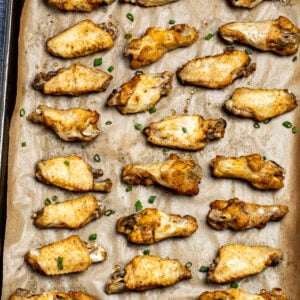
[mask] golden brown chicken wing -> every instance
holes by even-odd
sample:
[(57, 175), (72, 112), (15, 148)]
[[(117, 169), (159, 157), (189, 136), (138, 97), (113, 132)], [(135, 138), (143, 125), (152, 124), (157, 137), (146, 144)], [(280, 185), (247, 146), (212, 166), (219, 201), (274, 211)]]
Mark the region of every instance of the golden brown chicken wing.
[(102, 169), (92, 169), (90, 165), (86, 164), (79, 156), (74, 155), (72, 156), (60, 157), (56, 157), (46, 160), (39, 161), (37, 165), (36, 172), (36, 178), (43, 183), (48, 184), (54, 185), (67, 190), (73, 191), (84, 192), (91, 191), (106, 192), (110, 192), (112, 184), (110, 178), (103, 181), (96, 181), (93, 179), (103, 175)]
[(300, 37), (300, 31), (288, 18), (281, 16), (275, 20), (267, 20), (253, 23), (239, 22), (234, 22), (223, 25), (219, 29), (219, 35), (226, 41), (230, 43), (238, 42), (252, 46), (263, 51), (272, 51), (280, 55), (293, 55), (298, 52)]
[(56, 7), (61, 10), (66, 11), (76, 11), (89, 12), (97, 8), (102, 5), (108, 5), (114, 2), (116, 0), (48, 0), (49, 4), (50, 4)]
[(218, 257), (214, 260), (213, 264), (209, 266), (209, 269), (207, 279), (208, 282), (223, 283), (228, 283), (242, 279), (246, 277), (260, 273), (268, 266), (274, 266), (280, 263), (283, 256), (280, 250), (265, 246), (257, 246), (235, 245), (228, 245), (220, 247)]
[(195, 42), (198, 38), (198, 33), (195, 28), (189, 26), (185, 24), (177, 24), (168, 29), (165, 29), (157, 27), (151, 27), (147, 29), (145, 33), (141, 38), (137, 39), (132, 39), (128, 44), (125, 50), (125, 56), (129, 57), (131, 61), (130, 64), (131, 68), (135, 69), (140, 67), (146, 65), (150, 64), (158, 60), (167, 52), (174, 49), (181, 47), (185, 47), (189, 46)]
[(93, 53), (112, 48), (114, 44), (114, 40), (117, 35), (117, 30), (115, 25), (110, 22), (97, 25), (92, 21), (87, 19), (80, 22), (62, 32), (51, 38), (47, 42), (47, 51), (53, 55), (64, 58), (74, 58), (88, 55)]
[(224, 137), (226, 122), (223, 118), (212, 120), (210, 119), (204, 120), (202, 116), (198, 115), (177, 115), (175, 116), (166, 117), (158, 122), (153, 122), (144, 128), (144, 132), (147, 136), (148, 143), (149, 142), (156, 145), (172, 148), (187, 150), (192, 150), (194, 151), (203, 149), (207, 144), (211, 140), (219, 139)]
[(100, 130), (98, 129), (97, 124), (99, 119), (99, 115), (96, 111), (92, 111), (80, 108), (64, 109), (56, 109), (43, 105), (39, 105), (37, 109), (31, 114), (26, 119), (38, 124), (42, 124), (51, 129), (64, 141), (81, 141), (88, 142), (93, 140), (100, 134)]
[(156, 103), (164, 96), (168, 95), (172, 87), (173, 73), (166, 71), (162, 73), (150, 74), (139, 74), (134, 76), (130, 81), (123, 84), (117, 89), (113, 90), (112, 94), (109, 97), (107, 102), (108, 106), (117, 106), (118, 110), (123, 114), (128, 114), (142, 112), (146, 111), (155, 106)]
[(73, 235), (67, 238), (39, 248), (35, 248), (26, 253), (25, 259), (32, 268), (46, 275), (59, 275), (77, 272), (81, 272), (87, 270), (92, 263), (103, 262), (106, 258), (106, 251), (94, 241), (92, 242), (83, 242), (78, 235)]
[(62, 68), (57, 71), (52, 71), (46, 74), (42, 72), (36, 75), (33, 85), (35, 89), (43, 91), (43, 93), (53, 95), (66, 95), (77, 96), (88, 93), (93, 92), (101, 92), (106, 90), (110, 83), (113, 77), (109, 74), (96, 68), (91, 68), (78, 63), (71, 65), (68, 69)]
[(212, 169), (212, 172), (215, 177), (226, 178), (235, 178), (242, 179), (249, 182), (252, 186), (258, 189), (263, 190), (276, 190), (282, 188), (284, 185), (285, 170), (283, 168), (273, 161), (266, 161), (262, 159), (261, 155), (257, 154), (246, 155), (248, 156), (234, 157), (230, 157), (218, 156), (210, 161), (210, 165)]
[(167, 287), (172, 285), (183, 279), (188, 279), (192, 278), (191, 271), (180, 263), (178, 260), (174, 259), (162, 258), (150, 255), (135, 256), (132, 261), (125, 266), (125, 270), (115, 272), (107, 284), (105, 290), (107, 294), (112, 294), (127, 291), (143, 291), (160, 287)]
[(208, 88), (217, 89), (223, 88), (233, 83), (236, 79), (246, 77), (255, 71), (256, 65), (254, 64), (250, 64), (251, 60), (250, 56), (242, 51), (234, 50), (232, 51), (225, 51), (224, 53), (213, 56), (208, 56), (191, 60), (181, 67), (177, 69), (177, 76), (181, 83), (185, 85), (194, 85)]
[(122, 172), (122, 180), (129, 185), (133, 185), (142, 184), (147, 186), (155, 184), (155, 183), (173, 190), (180, 194), (189, 195), (196, 195), (199, 193), (199, 189), (198, 185), (203, 177), (202, 170), (200, 166), (196, 164), (194, 160), (188, 159), (187, 160), (180, 158), (175, 154), (171, 154), (168, 160), (164, 162), (148, 164), (136, 164), (124, 166)]
[(119, 218), (117, 222), (117, 231), (127, 236), (129, 242), (137, 244), (152, 244), (171, 237), (188, 237), (196, 231), (198, 227), (196, 219), (190, 215), (186, 215), (182, 217), (179, 215), (167, 214), (156, 209), (147, 208), (143, 210), (131, 215)]
[(225, 108), (232, 113), (236, 115), (248, 118), (252, 118), (258, 121), (264, 121), (275, 117), (290, 111), (297, 107), (297, 103), (296, 98), (293, 94), (288, 92), (288, 90), (270, 89), (259, 89), (241, 88), (237, 88), (234, 92), (230, 99), (226, 100), (224, 104)]
[(247, 8), (251, 8), (255, 7), (262, 2), (266, 0), (228, 0), (229, 3), (234, 6), (239, 7)]
[(180, 0), (121, 0), (121, 2), (134, 4), (137, 5), (144, 7), (150, 7), (163, 5), (178, 1)]
[(207, 221), (210, 226), (217, 230), (224, 230), (228, 228), (232, 229), (237, 231), (244, 230), (251, 228), (261, 228), (265, 227), (266, 223), (270, 221), (278, 221), (282, 219), (289, 211), (288, 206), (284, 205), (261, 205), (242, 201), (237, 198), (234, 198), (227, 201), (225, 200), (216, 200), (210, 203), (210, 210), (207, 216)]
[(104, 208), (101, 202), (97, 201), (95, 197), (91, 195), (86, 195), (84, 196), (64, 201), (65, 202), (54, 203), (47, 205), (42, 209), (34, 213), (32, 216), (35, 225), (40, 228), (63, 228), (76, 229), (80, 228), (84, 226), (91, 221), (101, 217), (104, 212)]

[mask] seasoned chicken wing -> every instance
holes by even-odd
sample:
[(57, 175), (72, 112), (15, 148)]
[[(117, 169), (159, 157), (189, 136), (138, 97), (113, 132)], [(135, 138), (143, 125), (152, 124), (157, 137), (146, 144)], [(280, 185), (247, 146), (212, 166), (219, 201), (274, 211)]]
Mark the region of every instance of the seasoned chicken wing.
[(250, 64), (251, 60), (250, 56), (242, 51), (234, 50), (232, 51), (225, 51), (224, 53), (213, 56), (208, 56), (191, 60), (181, 67), (177, 69), (177, 76), (181, 83), (185, 85), (194, 85), (208, 88), (217, 89), (223, 88), (233, 83), (236, 79), (246, 77), (255, 71), (256, 67), (255, 63)]
[(172, 285), (183, 279), (188, 279), (192, 278), (191, 271), (180, 263), (177, 259), (160, 258), (160, 257), (149, 255), (135, 256), (132, 261), (126, 265), (124, 271), (116, 271), (107, 284), (105, 290), (107, 294), (113, 294), (131, 290), (139, 291), (143, 291), (160, 287), (167, 287)]
[(43, 105), (39, 105), (37, 109), (31, 114), (26, 119), (38, 124), (42, 124), (51, 129), (64, 141), (82, 141), (87, 142), (91, 141), (97, 137), (101, 133), (97, 126), (98, 121), (100, 116), (96, 111), (92, 111), (80, 108), (64, 109), (56, 109)]
[(252, 186), (258, 189), (263, 190), (276, 190), (282, 188), (284, 185), (285, 170), (283, 168), (273, 161), (266, 161), (262, 159), (261, 155), (257, 154), (246, 155), (248, 156), (234, 157), (230, 157), (218, 156), (210, 161), (210, 165), (212, 169), (212, 172), (215, 177), (228, 178), (235, 178), (242, 179), (249, 182)]
[(61, 10), (66, 11), (76, 11), (89, 12), (97, 8), (102, 5), (108, 5), (114, 2), (116, 0), (48, 0), (49, 4), (50, 4), (56, 7)]
[(75, 58), (88, 55), (93, 53), (112, 48), (114, 44), (114, 40), (117, 35), (117, 30), (115, 25), (110, 22), (97, 25), (92, 21), (87, 19), (80, 22), (62, 32), (51, 38), (47, 42), (47, 51), (53, 55), (64, 58)]
[(237, 88), (234, 92), (230, 99), (226, 100), (224, 104), (225, 108), (232, 113), (236, 115), (248, 118), (252, 118), (258, 121), (264, 121), (275, 117), (290, 111), (297, 107), (297, 101), (295, 96), (287, 90), (273, 89), (259, 89), (241, 88)]
[(209, 266), (209, 269), (207, 279), (208, 282), (223, 283), (228, 283), (242, 279), (246, 277), (260, 273), (268, 266), (274, 266), (280, 263), (283, 256), (280, 250), (265, 246), (257, 246), (235, 245), (228, 245), (220, 247), (218, 257), (214, 260), (213, 264)]
[(144, 129), (144, 133), (147, 135), (147, 139), (150, 143), (161, 146), (186, 150), (192, 150), (194, 151), (203, 149), (207, 144), (211, 140), (219, 139), (224, 137), (226, 122), (223, 118), (212, 120), (210, 119), (204, 120), (202, 116), (198, 115), (177, 115), (175, 116), (166, 117), (160, 121), (151, 123), (146, 127)]
[(88, 93), (93, 92), (101, 92), (106, 90), (110, 83), (113, 77), (109, 74), (96, 68), (91, 68), (78, 63), (71, 65), (68, 69), (62, 68), (57, 71), (52, 71), (46, 74), (42, 72), (36, 75), (33, 85), (35, 89), (43, 91), (43, 93), (53, 95), (66, 95), (77, 96)]
[(124, 166), (122, 172), (122, 180), (129, 185), (133, 185), (142, 184), (147, 186), (155, 184), (155, 183), (173, 190), (180, 194), (189, 195), (197, 195), (199, 191), (198, 183), (199, 184), (203, 176), (201, 167), (193, 160), (189, 159), (186, 160), (178, 157), (176, 154), (171, 154), (168, 160), (163, 162), (148, 164), (136, 164)]
[(107, 102), (108, 106), (117, 106), (118, 110), (123, 114), (127, 114), (134, 113), (143, 112), (155, 106), (156, 103), (164, 96), (168, 95), (172, 87), (173, 73), (166, 71), (162, 73), (150, 74), (139, 74), (134, 76), (130, 81), (123, 84), (117, 89), (113, 90), (112, 94), (109, 97)]
[(156, 209), (147, 208), (143, 210), (131, 215), (119, 218), (117, 222), (117, 231), (127, 236), (129, 242), (137, 244), (152, 244), (171, 237), (188, 237), (196, 231), (198, 227), (196, 219), (189, 215), (183, 216), (171, 214), (167, 214)]
[(178, 1), (180, 0), (121, 0), (121, 2), (134, 4), (137, 5), (144, 7), (150, 7), (163, 5)]
[(300, 39), (300, 31), (288, 18), (281, 16), (275, 20), (267, 20), (253, 23), (239, 22), (234, 22), (223, 25), (219, 29), (219, 35), (229, 43), (238, 42), (252, 46), (263, 51), (272, 51), (280, 55), (294, 55), (298, 51)]
[(91, 195), (86, 195), (84, 196), (64, 201), (65, 202), (54, 203), (47, 205), (43, 208), (37, 212), (33, 213), (32, 217), (36, 226), (40, 228), (63, 228), (76, 229), (80, 228), (84, 226), (91, 221), (101, 217), (104, 213), (104, 208), (101, 202), (97, 201), (95, 197)]
[(282, 219), (289, 211), (288, 206), (284, 205), (261, 205), (242, 201), (237, 198), (234, 198), (227, 201), (225, 200), (216, 200), (210, 203), (210, 210), (207, 216), (207, 221), (210, 226), (217, 230), (224, 230), (228, 228), (232, 229), (237, 231), (244, 230), (251, 228), (261, 228), (265, 227), (266, 223), (270, 221), (278, 221)]
[(239, 7), (247, 8), (251, 8), (255, 7), (262, 2), (266, 0), (228, 0), (229, 3), (234, 6)]
[(106, 258), (106, 251), (94, 241), (92, 242), (83, 242), (78, 235), (73, 235), (67, 238), (39, 248), (35, 248), (26, 253), (25, 259), (32, 268), (46, 275), (59, 275), (77, 272), (81, 272), (87, 270), (92, 263), (103, 262)]
[(102, 169), (92, 169), (92, 167), (84, 162), (79, 156), (74, 155), (72, 156), (60, 157), (56, 157), (46, 160), (39, 161), (37, 164), (36, 173), (36, 178), (43, 183), (53, 185), (71, 191), (85, 192), (90, 191), (106, 192), (110, 192), (112, 184), (110, 178), (103, 181), (96, 181), (93, 179), (103, 175)]
[(147, 29), (145, 33), (141, 38), (137, 39), (132, 39), (128, 44), (125, 50), (125, 56), (129, 57), (131, 61), (130, 64), (131, 68), (135, 69), (140, 67), (146, 65), (150, 64), (158, 60), (167, 52), (174, 49), (181, 47), (185, 47), (189, 46), (195, 42), (198, 38), (198, 33), (195, 28), (185, 24), (177, 24), (168, 29), (165, 29), (157, 27), (151, 27)]

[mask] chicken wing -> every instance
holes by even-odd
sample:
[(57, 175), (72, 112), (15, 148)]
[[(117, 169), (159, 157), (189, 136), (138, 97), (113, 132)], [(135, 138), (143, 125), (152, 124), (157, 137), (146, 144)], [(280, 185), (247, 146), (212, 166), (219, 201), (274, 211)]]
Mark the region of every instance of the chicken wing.
[(116, 0), (48, 0), (49, 4), (53, 5), (54, 6), (63, 11), (74, 11), (89, 12), (97, 8), (102, 5), (108, 5), (114, 2)]
[(266, 0), (228, 0), (229, 3), (234, 6), (238, 7), (249, 8), (253, 8), (255, 7), (262, 2)]
[(131, 68), (136, 69), (142, 66), (150, 64), (158, 60), (167, 52), (174, 49), (181, 47), (186, 47), (192, 45), (198, 38), (198, 33), (195, 28), (185, 24), (177, 24), (168, 29), (165, 29), (157, 27), (151, 27), (147, 29), (145, 33), (141, 38), (137, 39), (132, 39), (128, 44), (125, 50), (125, 56), (128, 56), (131, 60), (130, 64)]
[(300, 31), (288, 18), (281, 16), (275, 20), (267, 20), (253, 23), (239, 22), (233, 22), (224, 25), (219, 28), (219, 35), (226, 41), (230, 43), (238, 42), (240, 43), (249, 45), (263, 51), (272, 51), (282, 56), (293, 55), (298, 52), (300, 37)]
[(127, 236), (129, 242), (137, 244), (152, 244), (171, 237), (188, 237), (196, 231), (198, 227), (196, 219), (189, 215), (182, 216), (173, 214), (169, 215), (156, 209), (147, 208), (143, 210), (131, 215), (119, 218), (117, 222), (117, 231)]
[(62, 32), (51, 38), (47, 42), (47, 51), (53, 55), (64, 58), (75, 58), (88, 55), (93, 53), (112, 48), (114, 44), (114, 40), (117, 35), (117, 29), (115, 25), (110, 22), (97, 25), (92, 21), (87, 19), (80, 22)]
[(228, 228), (232, 229), (237, 231), (244, 230), (251, 228), (261, 228), (265, 227), (266, 223), (270, 221), (278, 221), (282, 219), (289, 211), (288, 206), (284, 205), (261, 205), (253, 203), (249, 203), (242, 201), (237, 198), (234, 198), (227, 201), (225, 200), (216, 200), (210, 203), (210, 210), (207, 216), (207, 221), (210, 226), (217, 230), (224, 230)]
[(163, 5), (178, 1), (180, 0), (120, 0), (125, 3), (129, 3), (137, 5), (144, 7), (150, 7)]
[(143, 291), (160, 287), (167, 287), (172, 285), (183, 279), (188, 279), (192, 278), (191, 271), (180, 263), (178, 260), (174, 259), (162, 258), (150, 255), (135, 256), (132, 261), (125, 266), (125, 270), (115, 272), (107, 284), (105, 290), (107, 294), (113, 294), (131, 290), (139, 291)]
[(246, 277), (260, 273), (268, 266), (274, 266), (280, 263), (283, 256), (280, 250), (265, 246), (257, 246), (235, 245), (227, 245), (221, 247), (219, 250), (219, 255), (209, 267), (207, 279), (208, 282), (223, 283), (228, 283), (242, 279)]
[(97, 201), (95, 197), (91, 195), (87, 195), (80, 197), (65, 201), (64, 202), (54, 203), (47, 205), (42, 209), (32, 214), (32, 219), (34, 219), (34, 223), (37, 227), (42, 228), (63, 228), (76, 229), (80, 228), (84, 226), (91, 221), (101, 217), (104, 213), (104, 208), (101, 202)]
[(205, 120), (199, 115), (177, 115), (173, 116), (167, 117), (158, 122), (151, 123), (146, 127), (144, 128), (144, 132), (147, 136), (148, 143), (149, 142), (156, 145), (172, 148), (187, 150), (192, 150), (194, 151), (203, 149), (211, 139), (212, 140), (223, 138), (225, 133), (226, 121), (222, 118), (213, 120), (209, 119)]
[(73, 292), (72, 291), (67, 293), (55, 291), (56, 292), (45, 292), (42, 294), (35, 294), (28, 290), (24, 289), (17, 289), (14, 294), (10, 296), (9, 300), (54, 300), (58, 299), (63, 300), (96, 300), (96, 298), (92, 296), (88, 295), (83, 292), (79, 291)]
[(240, 289), (238, 289), (232, 288), (232, 289), (220, 291), (210, 292), (205, 292), (200, 295), (198, 300), (243, 300), (241, 299), (250, 300), (285, 300), (289, 299), (287, 297), (281, 289), (277, 288), (273, 288), (272, 291), (268, 292), (264, 290), (261, 290), (260, 294), (250, 294)]
[(103, 262), (106, 258), (106, 251), (94, 241), (92, 242), (83, 242), (78, 235), (73, 235), (67, 238), (39, 248), (35, 248), (26, 253), (25, 259), (32, 268), (46, 275), (59, 275), (77, 272), (81, 272), (87, 270), (92, 263)]
[(200, 166), (196, 164), (194, 160), (188, 159), (187, 160), (180, 158), (175, 154), (171, 154), (168, 160), (163, 162), (148, 164), (136, 164), (124, 166), (122, 172), (122, 180), (129, 185), (135, 185), (140, 184), (148, 186), (156, 183), (160, 185), (176, 191), (177, 193), (187, 195), (196, 195), (199, 193), (199, 189), (198, 185), (203, 177), (202, 170)]
[(96, 68), (91, 68), (78, 63), (71, 65), (68, 69), (62, 68), (57, 71), (52, 71), (46, 74), (42, 72), (36, 75), (33, 85), (34, 89), (43, 91), (43, 93), (51, 95), (66, 95), (77, 96), (88, 93), (93, 92), (101, 92), (106, 90), (110, 83), (113, 77), (109, 74)]
[(224, 53), (213, 56), (208, 56), (191, 60), (181, 67), (177, 68), (177, 76), (181, 83), (185, 85), (194, 85), (208, 88), (217, 89), (223, 88), (233, 83), (236, 79), (246, 77), (255, 71), (256, 67), (255, 63), (250, 64), (251, 60), (250, 56), (242, 51), (234, 50), (232, 51), (225, 51)]
[(165, 71), (167, 72), (152, 74), (139, 74), (134, 76), (130, 81), (123, 84), (117, 89), (113, 90), (112, 94), (109, 97), (107, 102), (108, 106), (117, 106), (118, 110), (123, 114), (127, 114), (134, 113), (143, 112), (155, 106), (156, 103), (164, 96), (168, 95), (172, 87), (173, 73)]
[(87, 142), (91, 141), (97, 137), (101, 133), (97, 126), (98, 121), (100, 116), (96, 111), (92, 111), (80, 108), (64, 109), (56, 109), (43, 105), (39, 105), (37, 109), (31, 114), (27, 118), (27, 120), (31, 121), (38, 124), (38, 123), (42, 124), (51, 129), (64, 141), (82, 141)]
[(230, 157), (218, 156), (210, 161), (210, 165), (212, 169), (212, 172), (215, 177), (228, 178), (235, 178), (242, 179), (249, 182), (252, 186), (258, 189), (263, 190), (276, 190), (282, 188), (284, 185), (283, 181), (285, 176), (285, 171), (283, 168), (273, 161), (266, 161), (262, 159), (261, 155), (257, 154), (246, 155), (248, 156), (234, 157)]
[(224, 104), (225, 108), (232, 113), (236, 115), (248, 118), (252, 118), (258, 121), (264, 121), (275, 117), (290, 111), (297, 107), (297, 101), (295, 96), (287, 90), (271, 89), (259, 89), (241, 88), (237, 88), (234, 92), (230, 99), (226, 100)]
[(112, 184), (110, 178), (103, 181), (94, 181), (94, 178), (101, 177), (103, 173), (101, 169), (92, 169), (92, 167), (84, 162), (79, 156), (74, 155), (72, 156), (60, 157), (56, 157), (46, 160), (39, 161), (37, 165), (36, 172), (36, 177), (40, 182), (53, 185), (71, 191), (85, 192), (90, 191), (106, 192), (107, 193), (111, 191)]

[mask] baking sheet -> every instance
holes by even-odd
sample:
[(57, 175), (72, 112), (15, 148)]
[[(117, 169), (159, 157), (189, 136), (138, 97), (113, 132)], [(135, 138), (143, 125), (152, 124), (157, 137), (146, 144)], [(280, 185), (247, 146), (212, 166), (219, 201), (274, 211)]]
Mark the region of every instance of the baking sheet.
[[(233, 9), (224, 1), (217, 0), (207, 1), (184, 0), (165, 6), (153, 8), (142, 8), (118, 2), (90, 13), (63, 13), (50, 7), (42, 0), (25, 1), (21, 21), (18, 65), (19, 69), (17, 98), (10, 130), (7, 217), (3, 270), (4, 275), (2, 299), (7, 299), (19, 286), (39, 292), (54, 290), (82, 290), (103, 299), (194, 299), (205, 290), (226, 289), (229, 285), (206, 284), (204, 273), (198, 273), (199, 266), (211, 263), (221, 245), (232, 243), (278, 247), (283, 250), (284, 260), (278, 267), (268, 269), (258, 275), (240, 281), (239, 287), (253, 293), (265, 288), (282, 287), (291, 299), (296, 299), (300, 291), (296, 281), (299, 275), (299, 254), (297, 250), (300, 238), (297, 229), (300, 221), (297, 215), (299, 190), (299, 138), (281, 125), (287, 119), (299, 127), (299, 108), (255, 129), (252, 121), (231, 117), (220, 108), (224, 100), (229, 98), (235, 88), (243, 86), (265, 88), (287, 88), (299, 98), (300, 92), (299, 82), (300, 76), (299, 61), (293, 62), (291, 57), (281, 57), (253, 50), (252, 59), (257, 65), (257, 71), (249, 77), (237, 81), (232, 85), (222, 90), (209, 90), (182, 86), (174, 79), (172, 92), (156, 105), (157, 112), (153, 114), (145, 113), (128, 116), (121, 116), (116, 109), (105, 107), (106, 99), (112, 90), (135, 75), (123, 53), (127, 41), (123, 34), (130, 33), (135, 37), (140, 35), (150, 26), (169, 27), (169, 20), (192, 25), (199, 30), (200, 38), (194, 45), (169, 52), (159, 61), (142, 69), (146, 73), (161, 72), (166, 70), (175, 72), (178, 67), (196, 56), (214, 55), (223, 51), (224, 45), (216, 36), (208, 42), (203, 38), (209, 33), (215, 33), (219, 26), (230, 21), (251, 21), (276, 18), (280, 15), (286, 16), (299, 26), (300, 22), (299, 10), (300, 4), (294, 0), (286, 4), (268, 1), (251, 10)], [(198, 113), (207, 118), (225, 118), (228, 123), (224, 139), (211, 143), (202, 151), (194, 153), (179, 151), (171, 151), (185, 157), (190, 156), (202, 166), (204, 173), (199, 195), (194, 197), (180, 196), (157, 187), (135, 186), (131, 192), (125, 192), (126, 186), (120, 181), (121, 166), (132, 163), (162, 161), (167, 158), (162, 148), (150, 146), (141, 132), (134, 130), (134, 123), (145, 125), (174, 113), (182, 113), (186, 110), (190, 113)], [(79, 195), (38, 183), (34, 177), (36, 161), (56, 156), (73, 154), (77, 154), (94, 167), (101, 167), (114, 184), (110, 194), (94, 194), (105, 202), (106, 208), (116, 210), (116, 214), (94, 221), (82, 229), (73, 231), (61, 229), (40, 230), (34, 227), (30, 218), (32, 212), (42, 207), (45, 199), (57, 194), (59, 202)], [(123, 266), (136, 255), (142, 254), (144, 249), (150, 249), (151, 254), (164, 257), (179, 258), (182, 263), (192, 262), (193, 279), (181, 282), (170, 288), (154, 290), (142, 293), (129, 293), (107, 296), (104, 292), (105, 283), (114, 271), (114, 265)], [(58, 277), (46, 277), (31, 270), (24, 261), (24, 255), (29, 249), (64, 238), (72, 234), (79, 234), (84, 241), (95, 231), (99, 235), (97, 240), (107, 251), (108, 257), (105, 262), (92, 265), (86, 272)], [(138, 199), (147, 207), (156, 207), (168, 213), (191, 214), (198, 219), (199, 230), (189, 238), (168, 240), (149, 246), (128, 245), (124, 237), (115, 233), (115, 224), (118, 217), (133, 213)], [(102, 70), (114, 65), (113, 80), (106, 92), (78, 97), (44, 96), (32, 89), (31, 84), (37, 72), (46, 72), (67, 66), (78, 61), (91, 67), (96, 57), (103, 57)], [(206, 225), (205, 218), (211, 201), (218, 199), (228, 199), (234, 197), (262, 204), (284, 203), (289, 205), (290, 212), (282, 222), (270, 224), (264, 229), (235, 233), (230, 231), (216, 232)], [(73, 60), (64, 60), (53, 57), (45, 52), (46, 39), (87, 17), (98, 23), (109, 21), (117, 22), (120, 32), (113, 49), (86, 57)], [(68, 143), (61, 141), (50, 131), (41, 126), (31, 124), (19, 115), (20, 108), (24, 108), (28, 116), (40, 103), (59, 108), (82, 107), (100, 111), (102, 132), (95, 141), (82, 147), (82, 143)], [(213, 179), (210, 174), (209, 161), (216, 155), (238, 156), (258, 152), (282, 165), (287, 171), (284, 188), (276, 192), (263, 192), (255, 190), (245, 183), (228, 179)], [(97, 164), (92, 158), (97, 152), (101, 157), (101, 162)], [(135, 22), (130, 22), (125, 16), (129, 12), (133, 14)], [(152, 195), (156, 196), (155, 204), (149, 204), (147, 200)], [(27, 147), (20, 147), (23, 140), (27, 142)], [(104, 124), (109, 120), (113, 123), (109, 126)], [(236, 46), (243, 50), (246, 46)]]

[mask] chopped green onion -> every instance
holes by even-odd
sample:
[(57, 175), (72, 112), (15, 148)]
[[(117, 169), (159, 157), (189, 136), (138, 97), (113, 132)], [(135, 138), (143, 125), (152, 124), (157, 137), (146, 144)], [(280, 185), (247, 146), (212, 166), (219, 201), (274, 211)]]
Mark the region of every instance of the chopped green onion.
[(174, 24), (177, 22), (173, 19), (171, 19), (170, 21), (169, 19), (169, 24), (173, 25)]
[(127, 13), (126, 17), (132, 22), (134, 21), (134, 18), (132, 14), (131, 13)]
[(152, 114), (156, 112), (158, 110), (154, 107), (153, 107), (149, 109), (149, 113)]
[(85, 149), (86, 147), (86, 145), (82, 144), (81, 145), (81, 149)]
[(25, 109), (23, 108), (21, 108), (20, 111), (19, 115), (20, 113), (20, 117), (23, 117), (25, 114)]
[(169, 151), (170, 150), (166, 148), (162, 148), (164, 149), (162, 150), (164, 155), (168, 155), (167, 154)]
[(236, 288), (234, 289), (238, 288), (238, 283), (234, 282), (232, 282), (230, 286), (232, 287), (230, 288)]
[(27, 143), (25, 141), (21, 143), (22, 148), (23, 147), (26, 147), (27, 145)]
[(141, 211), (139, 210), (143, 209), (143, 206), (140, 200), (137, 200), (135, 204), (136, 211)]
[(291, 128), (292, 127), (292, 123), (288, 121), (286, 121), (282, 123), (283, 126), (287, 128)]
[(199, 272), (208, 272), (209, 271), (209, 267), (205, 266), (201, 266), (199, 270)]
[(152, 204), (153, 204), (156, 198), (157, 197), (153, 195), (149, 197), (148, 202)]
[(140, 70), (137, 70), (135, 73), (135, 75), (139, 75), (144, 74), (144, 72)]
[(184, 127), (182, 127), (182, 129), (183, 133), (187, 133), (187, 129)]
[(111, 125), (113, 123), (110, 121), (106, 121), (105, 125), (106, 124), (107, 125)]
[(93, 161), (100, 162), (101, 160), (101, 159), (99, 155), (100, 154), (95, 154), (93, 158), (95, 160)]
[(266, 156), (263, 156), (263, 160), (267, 161), (265, 160), (267, 159)]
[(112, 72), (114, 70), (114, 66), (111, 65), (107, 70), (110, 72)]
[(205, 40), (209, 40), (213, 38), (214, 36), (214, 34), (210, 33), (205, 37)]
[(148, 249), (147, 249), (143, 251), (144, 256), (145, 255), (149, 255), (150, 254), (150, 250)]
[(292, 133), (294, 134), (298, 133), (296, 132), (298, 131), (296, 126), (293, 126), (292, 129)]
[(97, 238), (97, 233), (94, 233), (90, 234), (88, 239), (90, 240), (88, 241), (95, 241)]
[(115, 214), (115, 211), (110, 209), (111, 210), (106, 210), (104, 214), (105, 216), (109, 216)]
[(132, 38), (132, 34), (130, 33), (126, 33), (124, 36), (124, 38), (128, 40)]
[(192, 262), (187, 262), (185, 265), (186, 268), (191, 268), (192, 266)]
[(58, 198), (55, 194), (52, 198), (52, 201), (55, 202), (59, 199)]
[(296, 56), (294, 56), (292, 60), (293, 62), (297, 61), (298, 57)]
[(46, 206), (51, 204), (51, 200), (48, 198), (46, 198), (44, 202), (44, 203)]
[(260, 124), (256, 122), (253, 124), (253, 127), (257, 129), (260, 128)]
[(249, 55), (253, 54), (251, 53), (253, 52), (249, 49), (245, 49), (245, 53)]
[(262, 122), (265, 124), (268, 124), (271, 120), (272, 119), (268, 119)]
[(94, 67), (96, 67), (102, 65), (102, 57), (101, 57), (94, 59)]
[(65, 160), (64, 163), (67, 167), (68, 166), (70, 165), (70, 162), (67, 160)]
[(141, 130), (142, 129), (142, 125), (140, 123), (136, 123), (135, 122), (134, 127), (136, 130)]
[(63, 270), (63, 258), (59, 256), (57, 259), (57, 266), (59, 270)]
[(128, 186), (126, 189), (126, 192), (128, 192), (132, 191), (133, 187), (132, 186)]

